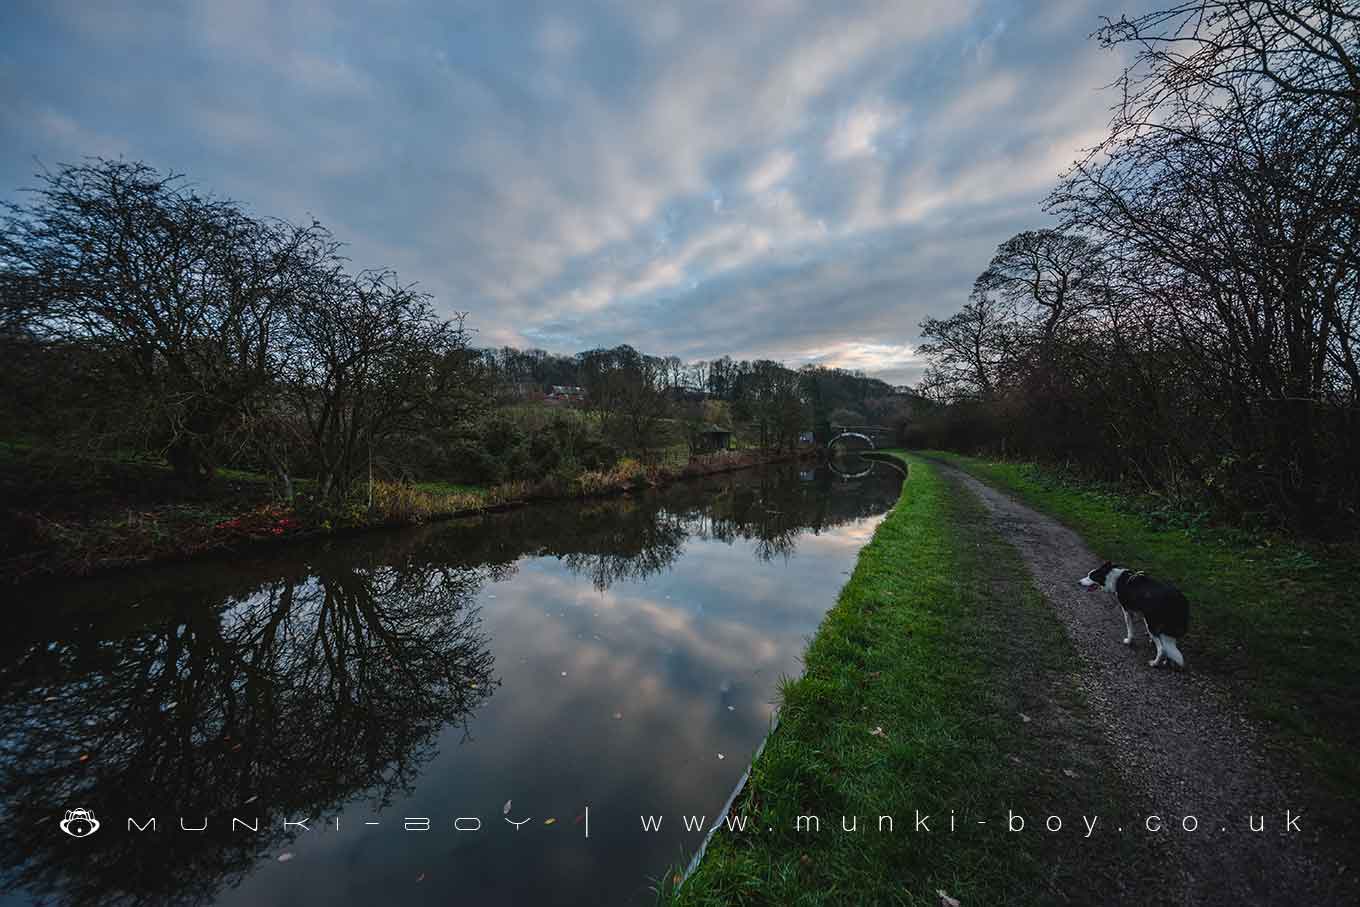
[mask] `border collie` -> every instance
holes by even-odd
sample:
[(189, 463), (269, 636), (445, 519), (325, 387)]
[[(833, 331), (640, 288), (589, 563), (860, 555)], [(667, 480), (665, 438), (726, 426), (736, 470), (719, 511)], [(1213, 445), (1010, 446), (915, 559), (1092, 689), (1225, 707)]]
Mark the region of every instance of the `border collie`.
[(1156, 655), (1148, 664), (1154, 667), (1159, 666), (1167, 657), (1179, 667), (1184, 667), (1184, 658), (1177, 645), (1177, 640), (1185, 635), (1188, 625), (1188, 601), (1178, 589), (1170, 585), (1107, 561), (1080, 579), (1079, 584), (1091, 591), (1102, 589), (1114, 595), (1123, 612), (1127, 633), (1121, 642), (1131, 646), (1133, 633), (1132, 614), (1136, 612), (1143, 617), (1148, 634), (1156, 647)]

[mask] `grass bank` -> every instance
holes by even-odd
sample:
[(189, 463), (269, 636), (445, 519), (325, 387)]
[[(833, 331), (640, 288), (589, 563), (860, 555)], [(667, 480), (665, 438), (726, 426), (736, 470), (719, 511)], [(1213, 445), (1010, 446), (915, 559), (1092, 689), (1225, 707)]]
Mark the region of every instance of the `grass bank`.
[(694, 477), (744, 469), (790, 459), (791, 455), (745, 451), (696, 458), (688, 462), (647, 465), (625, 458), (612, 468), (482, 488), (442, 482), (373, 482), (371, 498), (366, 484), (347, 502), (318, 501), (313, 495), (314, 482), (299, 479), (293, 502), (278, 501), (265, 475), (223, 469), (213, 481), (192, 488), (182, 484), (162, 464), (116, 459), (93, 460), (62, 457), (22, 445), (0, 446), (0, 584), (47, 576), (80, 576), (160, 561), (179, 560), (314, 537), (412, 525), (506, 509), (542, 500), (615, 495)]
[[(730, 815), (750, 817), (747, 831), (719, 830), (696, 872), (676, 890), (679, 874), (671, 873), (659, 887), (662, 902), (684, 905), (775, 904), (941, 904), (940, 890), (966, 904), (1098, 902), (1119, 877), (1121, 860), (1137, 865), (1138, 838), (1100, 833), (1087, 840), (1080, 815), (1112, 814), (1125, 797), (1102, 742), (1085, 730), (1084, 705), (1068, 673), (1074, 659), (1065, 633), (1027, 577), (1017, 554), (991, 530), (978, 502), (927, 462), (908, 456), (910, 471), (899, 502), (860, 553), (856, 568), (807, 650), (803, 676), (783, 683), (781, 717)], [(1052, 833), (1037, 830), (1050, 814), (1063, 817), (1063, 831)], [(798, 816), (818, 815), (821, 831), (798, 830)], [(1028, 832), (1007, 831), (1010, 810), (1024, 817)], [(929, 816), (928, 831), (916, 829), (917, 812)], [(890, 832), (878, 817), (892, 816)], [(858, 831), (845, 830), (855, 816)]]
[(1360, 704), (1356, 680), (1360, 673), (1360, 611), (1354, 579), (1360, 551), (1356, 545), (1322, 547), (1286, 538), (1206, 525), (1193, 516), (1171, 512), (1155, 499), (1141, 498), (1119, 489), (1087, 483), (1032, 464), (990, 461), (942, 452), (927, 452), (927, 456), (947, 462), (1051, 515), (1080, 533), (1099, 555), (1175, 582), (1192, 601), (1190, 637), (1196, 670), (1218, 673), (1254, 716), (1273, 732), (1274, 741), (1303, 772), (1320, 780), (1344, 805), (1353, 803), (1360, 780), (1360, 764), (1353, 755), (1360, 744)]

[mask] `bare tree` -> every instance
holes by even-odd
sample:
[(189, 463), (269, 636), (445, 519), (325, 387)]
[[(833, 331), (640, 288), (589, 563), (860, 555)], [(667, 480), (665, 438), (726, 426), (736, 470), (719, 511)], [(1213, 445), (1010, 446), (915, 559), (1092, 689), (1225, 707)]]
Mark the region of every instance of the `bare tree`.
[(176, 174), (162, 175), (144, 164), (95, 158), (88, 163), (41, 172), (31, 205), (8, 204), (0, 232), (0, 265), (9, 313), (22, 312), (24, 326), (38, 342), (66, 344), (103, 359), (116, 382), (106, 393), (129, 392), (134, 410), (124, 416), (141, 424), (147, 444), (162, 451), (179, 475), (202, 479), (212, 474), (216, 446), (226, 425), (271, 383), (271, 341), (296, 294), (297, 261), (333, 257), (336, 245), (318, 225), (299, 227), (253, 219), (233, 202), (198, 194)]
[(293, 406), (303, 414), (313, 455), (317, 462), (320, 495), (344, 498), (361, 473), (372, 477), (374, 458), (395, 435), (434, 423), (464, 420), (476, 409), (478, 396), (468, 381), (471, 365), (463, 313), (444, 320), (433, 311), (429, 296), (397, 281), (391, 271), (366, 271), (355, 277), (334, 273), (299, 307), (291, 328), (297, 349), (284, 374), (284, 384)]
[(973, 296), (981, 298), (994, 293), (1022, 325), (1037, 335), (1042, 347), (1046, 348), (1062, 330), (1068, 327), (1089, 309), (1101, 286), (1103, 266), (1098, 249), (1082, 236), (1051, 229), (1021, 232), (1000, 245), (987, 269), (976, 279)]
[[(1360, 208), (1360, 123), (1355, 62), (1360, 15), (1357, 4), (1292, 0), (1198, 0), (1109, 24), (1097, 34), (1106, 45), (1130, 44), (1137, 56), (1122, 78), (1109, 137), (1064, 177), (1047, 204), (1061, 219), (1061, 230), (1022, 234), (1004, 245), (976, 286), (1008, 303), (1002, 319), (1015, 325), (1011, 368), (992, 380), (992, 402), (958, 411), (1027, 454), (1083, 463), (1113, 478), (1137, 477), (1158, 492), (1191, 493), (1240, 516), (1291, 521), (1298, 528), (1321, 533), (1353, 524), (1360, 514), (1360, 480), (1352, 466), (1360, 456), (1360, 260), (1355, 217)], [(977, 311), (925, 326), (936, 387), (976, 391), (987, 384), (976, 344)]]
[(1236, 93), (1245, 85), (1257, 85), (1285, 105), (1313, 99), (1340, 102), (1343, 117), (1360, 124), (1360, 7), (1352, 0), (1187, 0), (1137, 16), (1110, 20), (1095, 34), (1105, 46), (1132, 45), (1137, 55), (1120, 79), (1121, 101), (1116, 114), (1114, 135), (1155, 125), (1169, 111), (1205, 111), (1214, 116), (1224, 92)]
[(1002, 310), (988, 293), (975, 291), (962, 310), (946, 319), (927, 318), (920, 323), (919, 329), (924, 342), (918, 346), (918, 352), (932, 360), (932, 368), (926, 377), (932, 394), (947, 399), (989, 399), (996, 392), (1011, 344), (1012, 326), (1003, 316)]

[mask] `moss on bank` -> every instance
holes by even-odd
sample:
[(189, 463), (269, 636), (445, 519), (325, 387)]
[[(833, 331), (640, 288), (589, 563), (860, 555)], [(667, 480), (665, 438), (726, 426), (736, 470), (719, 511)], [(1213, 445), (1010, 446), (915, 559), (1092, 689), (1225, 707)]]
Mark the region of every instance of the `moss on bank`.
[[(899, 502), (861, 552), (855, 571), (806, 652), (804, 676), (783, 684), (781, 717), (731, 814), (750, 817), (748, 831), (719, 830), (696, 872), (676, 891), (677, 873), (662, 880), (660, 898), (675, 904), (940, 904), (940, 889), (965, 903), (1098, 903), (1138, 839), (1098, 832), (1088, 839), (1080, 815), (1110, 814), (1123, 795), (1100, 740), (1081, 731), (1085, 706), (1067, 673), (1073, 653), (1060, 625), (1029, 581), (1017, 554), (991, 530), (976, 501), (919, 458), (904, 457), (911, 467)], [(1050, 834), (1036, 829), (1051, 814), (1063, 817), (1064, 831)], [(798, 816), (818, 815), (821, 831), (798, 831)], [(1027, 833), (1006, 829), (1010, 810), (1025, 817)], [(858, 832), (845, 832), (841, 817), (858, 817)], [(927, 831), (916, 829), (917, 812), (931, 816)], [(880, 816), (893, 816), (892, 832), (880, 831)]]

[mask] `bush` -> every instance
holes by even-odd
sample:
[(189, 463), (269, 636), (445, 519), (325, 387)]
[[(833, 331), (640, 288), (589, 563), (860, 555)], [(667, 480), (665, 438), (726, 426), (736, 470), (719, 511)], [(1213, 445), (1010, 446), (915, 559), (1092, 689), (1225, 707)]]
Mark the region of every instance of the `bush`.
[(449, 446), (441, 475), (464, 484), (496, 485), (513, 480), (536, 482), (551, 479), (556, 482), (568, 482), (584, 471), (610, 470), (618, 460), (618, 449), (604, 440), (582, 420), (555, 413), (549, 422), (531, 427), (503, 413), (490, 416)]

